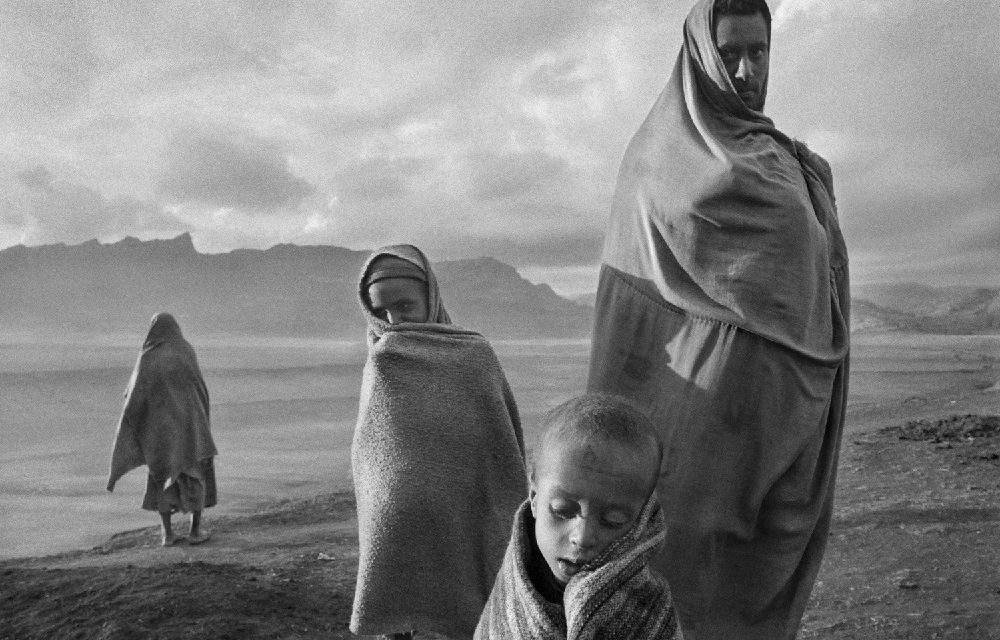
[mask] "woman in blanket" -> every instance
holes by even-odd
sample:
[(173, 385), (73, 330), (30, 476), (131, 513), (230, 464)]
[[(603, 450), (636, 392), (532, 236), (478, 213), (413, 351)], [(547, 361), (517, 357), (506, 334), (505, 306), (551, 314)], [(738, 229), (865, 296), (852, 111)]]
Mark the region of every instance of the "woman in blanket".
[(360, 302), (367, 321), (369, 353), (364, 372), (352, 452), (352, 466), (357, 502), (359, 534), (359, 564), (351, 626), (355, 634), (408, 638), (415, 629), (457, 638), (471, 638), (500, 566), (515, 511), (527, 494), (522, 435), (518, 412), (507, 381), (490, 344), (479, 334), (453, 325), (445, 311), (429, 261), (415, 246), (397, 245), (375, 250), (363, 267), (359, 287)]
[[(213, 458), (217, 453), (210, 430), (208, 392), (193, 349), (182, 335), (179, 325), (170, 313), (160, 313), (154, 316), (125, 394), (126, 399), (115, 440), (107, 489), (112, 492), (118, 479), (132, 469), (145, 464), (149, 469), (142, 509), (160, 512), (163, 547), (186, 541), (190, 544), (199, 544), (209, 540), (210, 533), (201, 526), (201, 511), (216, 504), (216, 485)], [(172, 529), (171, 514), (178, 511), (192, 513), (188, 536), (175, 534)]]

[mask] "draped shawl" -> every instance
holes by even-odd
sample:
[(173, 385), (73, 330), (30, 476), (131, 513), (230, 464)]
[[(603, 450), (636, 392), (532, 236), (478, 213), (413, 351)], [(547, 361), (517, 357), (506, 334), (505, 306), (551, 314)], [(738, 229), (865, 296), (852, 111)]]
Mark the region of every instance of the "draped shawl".
[(663, 514), (654, 494), (647, 502), (634, 525), (567, 583), (562, 604), (547, 602), (531, 581), (529, 567), (535, 550), (533, 540), (534, 521), (528, 500), (519, 508), (501, 570), (475, 633), (475, 640), (561, 640), (607, 639), (624, 640), (680, 640), (682, 636), (667, 582), (648, 567), (649, 560), (655, 556), (663, 542), (665, 533)]
[(746, 107), (733, 88), (712, 39), (712, 0), (701, 0), (685, 21), (683, 43), (670, 79), (624, 153), (605, 242), (597, 302), (588, 388), (628, 396), (650, 413), (667, 449), (658, 491), (668, 520), (665, 552), (654, 563), (669, 579), (688, 638), (793, 638), (820, 563), (827, 538), (847, 390), (849, 338), (847, 253), (838, 223), (829, 164), (778, 130), (767, 116)]
[(603, 256), (604, 264), (648, 281), (664, 300), (687, 311), (741, 327), (820, 361), (841, 362), (847, 349), (848, 337), (830, 271), (846, 271), (847, 252), (836, 218), (830, 168), (823, 159), (776, 129), (769, 118), (746, 107), (733, 88), (713, 42), (711, 0), (704, 0), (696, 5), (685, 22), (684, 41), (669, 81), (630, 144), (621, 164)]
[(389, 322), (374, 315), (369, 308), (366, 287), (366, 278), (373, 263), (381, 256), (392, 256), (406, 260), (422, 270), (427, 280), (426, 287), (428, 310), (427, 323), (449, 325), (453, 323), (444, 307), (436, 277), (427, 258), (420, 249), (412, 245), (398, 244), (383, 247), (372, 253), (364, 263), (358, 285), (358, 294), (368, 326), (368, 341), (369, 347), (377, 342), (386, 331), (390, 330), (392, 326)]
[(156, 479), (165, 483), (164, 488), (175, 482), (181, 472), (201, 480), (200, 461), (218, 454), (210, 430), (209, 395), (193, 349), (183, 336), (176, 320), (169, 313), (161, 313), (154, 316), (125, 393), (125, 405), (119, 422), (112, 454), (107, 490), (112, 491), (117, 480), (128, 471), (145, 464)]
[(361, 272), (361, 283), (372, 261), (383, 254), (395, 255), (416, 263), (427, 275), (430, 316), (435, 322), (389, 324), (370, 313), (363, 288), (358, 291), (368, 324), (369, 351), (363, 375), (357, 423), (352, 446), (352, 467), (357, 503), (359, 534), (359, 565), (350, 630), (365, 636), (419, 630), (470, 638), (499, 568), (516, 508), (527, 495), (522, 432), (516, 404), (493, 349), (482, 335), (451, 324), (440, 298), (435, 277), (425, 257), (415, 247), (395, 246), (374, 252)]

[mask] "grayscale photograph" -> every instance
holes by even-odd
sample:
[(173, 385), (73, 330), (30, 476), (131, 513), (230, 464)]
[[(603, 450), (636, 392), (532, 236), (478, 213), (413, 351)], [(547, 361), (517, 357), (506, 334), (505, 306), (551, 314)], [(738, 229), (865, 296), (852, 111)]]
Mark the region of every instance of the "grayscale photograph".
[(417, 640), (1000, 640), (1000, 45), (997, 0), (282, 0), (0, 0), (0, 640), (350, 639)]

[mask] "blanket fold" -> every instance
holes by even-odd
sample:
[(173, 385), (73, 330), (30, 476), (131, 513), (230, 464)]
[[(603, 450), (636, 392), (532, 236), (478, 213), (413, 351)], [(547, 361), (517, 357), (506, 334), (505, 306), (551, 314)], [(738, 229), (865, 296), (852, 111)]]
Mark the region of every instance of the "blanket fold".
[(201, 461), (218, 454), (210, 430), (209, 395), (193, 349), (184, 338), (175, 319), (169, 313), (160, 313), (154, 317), (125, 393), (125, 403), (117, 430), (112, 455), (107, 490), (112, 491), (118, 479), (130, 470), (145, 464), (153, 476), (164, 483), (164, 488), (175, 482), (181, 472), (201, 480)]
[[(370, 313), (361, 290), (362, 306), (368, 322), (369, 351), (360, 392), (359, 413), (352, 446), (352, 464), (357, 502), (359, 535), (359, 565), (350, 630), (363, 636), (396, 633), (414, 629), (442, 633), (455, 638), (470, 638), (501, 561), (514, 512), (527, 493), (520, 420), (510, 389), (493, 349), (480, 334), (442, 322), (388, 324)], [(426, 270), (431, 291), (431, 317), (446, 319), (429, 265), (421, 254), (394, 249), (393, 255), (403, 254)], [(366, 265), (382, 253), (374, 253)]]
[(501, 570), (476, 630), (475, 640), (502, 640), (515, 638), (519, 640), (599, 640), (682, 639), (682, 635), (667, 582), (649, 568), (648, 563), (657, 553), (664, 540), (665, 528), (662, 511), (654, 495), (644, 507), (635, 525), (579, 573), (571, 578), (565, 590), (562, 604), (548, 602), (531, 582), (529, 566), (535, 553), (533, 538), (534, 521), (527, 501), (519, 508)]

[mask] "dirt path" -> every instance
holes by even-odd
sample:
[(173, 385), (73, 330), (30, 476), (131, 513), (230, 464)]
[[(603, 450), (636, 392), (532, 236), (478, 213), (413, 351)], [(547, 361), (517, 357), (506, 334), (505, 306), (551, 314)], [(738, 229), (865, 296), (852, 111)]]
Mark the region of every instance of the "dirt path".
[(119, 534), (95, 550), (0, 564), (0, 639), (67, 638), (121, 640), (140, 638), (346, 638), (357, 560), (356, 527), (352, 494), (329, 494), (310, 499), (268, 505), (255, 516), (211, 520), (213, 539), (201, 546), (160, 547), (157, 527)]
[[(885, 430), (913, 419), (934, 419), (957, 414), (1000, 414), (1000, 393), (974, 389), (852, 408), (841, 454), (835, 515), (827, 553), (800, 635), (801, 639), (864, 639), (957, 638), (1000, 640), (1000, 437), (983, 437), (944, 442), (899, 440), (899, 432)], [(255, 515), (211, 520), (214, 537), (207, 545), (159, 548), (157, 527), (119, 534), (95, 550), (0, 563), (0, 640), (235, 638), (346, 638), (357, 560), (357, 545), (353, 495), (334, 492), (306, 500), (286, 501), (263, 507)]]

